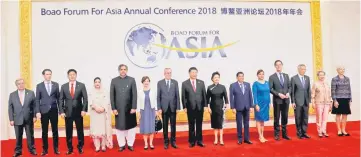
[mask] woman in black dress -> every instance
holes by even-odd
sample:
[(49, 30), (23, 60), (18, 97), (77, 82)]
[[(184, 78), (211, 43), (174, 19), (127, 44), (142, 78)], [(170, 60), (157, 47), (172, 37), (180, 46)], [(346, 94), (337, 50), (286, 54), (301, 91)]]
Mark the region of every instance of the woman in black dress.
[(223, 128), (224, 114), (224, 110), (227, 105), (224, 105), (229, 103), (228, 100), (227, 93), (226, 89), (224, 85), (219, 84), (220, 75), (217, 71), (212, 74), (211, 80), (212, 78), (213, 84), (207, 87), (207, 101), (209, 113), (211, 114), (211, 126), (214, 130), (215, 139), (214, 144), (217, 145), (218, 143), (218, 131), (220, 134), (220, 145), (224, 146), (223, 137)]

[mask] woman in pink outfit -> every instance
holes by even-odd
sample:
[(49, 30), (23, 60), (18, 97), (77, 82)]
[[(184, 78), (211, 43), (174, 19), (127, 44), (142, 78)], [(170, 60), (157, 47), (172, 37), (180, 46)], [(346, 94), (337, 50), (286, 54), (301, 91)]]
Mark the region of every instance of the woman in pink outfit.
[(317, 74), (318, 78), (318, 81), (313, 82), (312, 91), (312, 107), (317, 110), (316, 111), (316, 118), (317, 128), (318, 134), (320, 138), (329, 136), (326, 131), (327, 120), (328, 114), (332, 109), (332, 105), (331, 90), (329, 85), (325, 80), (325, 72), (320, 70)]

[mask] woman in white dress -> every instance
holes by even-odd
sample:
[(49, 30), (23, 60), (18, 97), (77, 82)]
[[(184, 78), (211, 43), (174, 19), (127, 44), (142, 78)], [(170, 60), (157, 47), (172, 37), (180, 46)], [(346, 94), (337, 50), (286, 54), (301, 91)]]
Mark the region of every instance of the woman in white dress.
[(111, 114), (111, 107), (109, 100), (110, 100), (108, 95), (109, 93), (101, 87), (101, 79), (98, 77), (94, 79), (94, 86), (93, 90), (89, 93), (88, 97), (90, 119), (90, 137), (92, 137), (95, 146), (96, 152), (100, 152), (100, 146), (102, 150), (104, 153), (107, 147), (111, 149), (113, 147), (112, 138)]

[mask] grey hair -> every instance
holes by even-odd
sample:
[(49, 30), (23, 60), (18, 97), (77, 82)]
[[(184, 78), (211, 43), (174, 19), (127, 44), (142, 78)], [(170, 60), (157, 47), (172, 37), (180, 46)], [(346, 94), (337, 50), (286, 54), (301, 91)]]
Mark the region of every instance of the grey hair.
[(304, 64), (300, 64), (299, 63), (298, 68), (305, 67), (307, 66)]
[(23, 78), (19, 78), (15, 80), (15, 84), (16, 86), (19, 81), (24, 81), (24, 79)]

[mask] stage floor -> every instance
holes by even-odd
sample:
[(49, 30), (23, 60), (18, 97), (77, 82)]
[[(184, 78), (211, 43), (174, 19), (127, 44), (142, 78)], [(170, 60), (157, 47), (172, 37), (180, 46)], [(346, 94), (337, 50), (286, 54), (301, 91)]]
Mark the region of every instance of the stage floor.
[[(84, 154), (79, 155), (76, 149), (74, 154), (69, 156), (79, 156), (90, 157), (94, 156), (101, 157), (132, 156), (154, 156), (158, 157), (181, 156), (185, 156), (189, 157), (194, 156), (205, 156), (209, 157), (232, 156), (289, 156), (309, 156), (319, 157), (323, 156), (342, 157), (360, 157), (360, 121), (353, 122), (348, 122), (347, 127), (351, 136), (347, 137), (338, 137), (336, 134), (336, 128), (335, 123), (328, 123), (328, 127), (327, 127), (330, 137), (321, 139), (317, 136), (316, 125), (310, 123), (308, 132), (312, 139), (305, 139), (301, 140), (296, 137), (295, 125), (288, 125), (289, 134), (292, 139), (291, 141), (282, 140), (277, 142), (273, 138), (273, 127), (266, 127), (265, 132), (265, 136), (269, 141), (266, 143), (260, 143), (258, 140), (258, 136), (256, 128), (251, 128), (250, 133), (251, 140), (254, 144), (250, 145), (245, 144), (239, 145), (237, 143), (236, 129), (225, 129), (225, 133), (224, 138), (225, 146), (213, 145), (213, 131), (209, 130), (203, 131), (204, 137), (205, 148), (196, 147), (192, 148), (188, 148), (188, 133), (183, 131), (181, 132), (177, 132), (177, 141), (178, 149), (169, 148), (167, 151), (163, 149), (162, 133), (158, 133), (154, 142), (155, 150), (143, 150), (143, 141), (142, 136), (138, 134), (135, 144), (135, 151), (131, 152), (127, 150), (123, 152), (117, 152), (118, 148), (115, 135), (113, 139), (115, 146), (116, 147), (106, 152), (95, 153), (92, 141), (89, 137), (85, 138)], [(7, 140), (5, 141), (1, 141), (1, 156), (6, 157), (12, 156), (15, 145), (15, 140)], [(66, 146), (65, 137), (60, 137), (60, 150), (61, 154), (58, 157), (66, 156)], [(39, 156), (42, 150), (42, 141), (37, 137), (35, 143)], [(23, 156), (30, 156), (27, 150), (26, 141), (24, 138), (23, 143)], [(54, 156), (52, 149), (52, 140), (49, 139), (49, 156)], [(77, 141), (75, 136), (73, 143), (75, 149), (76, 147)]]

